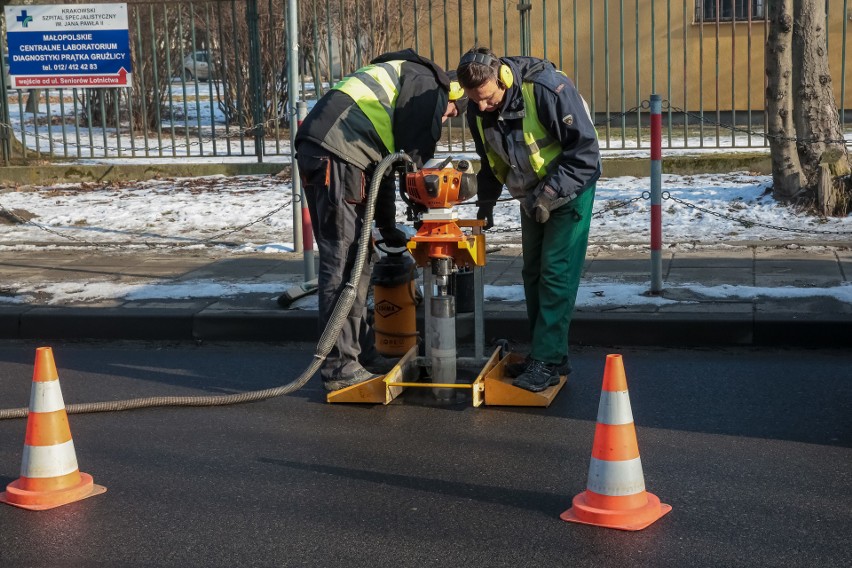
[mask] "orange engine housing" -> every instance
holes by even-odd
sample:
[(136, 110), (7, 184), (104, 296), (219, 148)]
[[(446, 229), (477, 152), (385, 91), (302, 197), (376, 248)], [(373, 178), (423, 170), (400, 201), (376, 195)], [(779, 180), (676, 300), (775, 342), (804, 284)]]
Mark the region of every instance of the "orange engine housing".
[(441, 168), (425, 168), (415, 172), (406, 174), (406, 191), (412, 200), (425, 206), (429, 209), (443, 209), (450, 208), (472, 197), (476, 194), (475, 176), (450, 167)]

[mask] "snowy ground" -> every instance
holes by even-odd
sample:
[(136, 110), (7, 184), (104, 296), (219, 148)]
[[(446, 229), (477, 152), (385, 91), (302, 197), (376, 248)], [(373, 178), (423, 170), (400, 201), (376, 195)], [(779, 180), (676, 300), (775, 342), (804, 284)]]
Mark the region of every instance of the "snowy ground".
[[(213, 250), (218, 257), (251, 253), (279, 254), (293, 249), (294, 211), (289, 181), (275, 176), (209, 177), (106, 184), (64, 184), (47, 187), (0, 188), (0, 250), (11, 251), (55, 247), (105, 250), (115, 253), (156, 244), (160, 252), (190, 248)], [(218, 104), (216, 83), (184, 83), (173, 81), (159, 141), (156, 135), (134, 135), (126, 118), (120, 128), (87, 128), (83, 109), (73, 90), (43, 90), (36, 114), (25, 112), (25, 98), (13, 91), (8, 94), (11, 128), (32, 152), (50, 152), (76, 159), (78, 163), (211, 163), (244, 162), (254, 149), (254, 141), (240, 126), (228, 125)], [(716, 248), (759, 243), (792, 247), (849, 247), (852, 242), (852, 218), (822, 219), (776, 204), (769, 194), (770, 177), (735, 171), (724, 175), (663, 176), (663, 240), (665, 248)], [(4, 282), (4, 290), (16, 290), (15, 294), (0, 294), (0, 302), (26, 302), (38, 294), (52, 296), (51, 303), (112, 298), (185, 298), (281, 291), (278, 284), (202, 281), (139, 286), (124, 283), (64, 282), (31, 284)], [(604, 178), (598, 184), (589, 249), (647, 250), (650, 239), (649, 178)], [(750, 128), (753, 134), (706, 125), (703, 130), (691, 119), (688, 133), (676, 126), (671, 137), (664, 132), (664, 155), (765, 151), (759, 123)], [(613, 282), (583, 283), (578, 296), (578, 306), (671, 302), (643, 295), (648, 286)], [(621, 131), (617, 122), (599, 127), (606, 156), (648, 157), (648, 129)], [(488, 233), (488, 244), (516, 245), (520, 239), (518, 205), (506, 195), (495, 211), (496, 228)], [(706, 297), (753, 297), (757, 294), (796, 295), (802, 290), (723, 286), (711, 288), (696, 286), (691, 291)], [(265, 148), (267, 162), (289, 162), (289, 136), (276, 130), (272, 120)], [(461, 128), (448, 129), (437, 153), (472, 159), (469, 135), (463, 152)], [(523, 293), (518, 286), (487, 287), (486, 297), (493, 300), (523, 300)], [(829, 295), (852, 303), (852, 285), (806, 292), (810, 295)], [(475, 217), (476, 207), (469, 204), (458, 207), (461, 217)], [(405, 226), (404, 206), (398, 201), (398, 224)]]
[[(223, 256), (260, 252), (274, 255), (293, 250), (293, 213), (290, 181), (276, 176), (207, 177), (104, 184), (86, 183), (1, 189), (0, 194), (0, 250), (29, 250), (42, 247), (79, 247), (91, 250), (92, 244), (113, 244), (116, 251), (156, 244), (164, 251), (187, 247), (212, 248)], [(721, 248), (749, 243), (765, 243), (780, 246), (848, 248), (852, 242), (852, 217), (825, 219), (807, 215), (774, 202), (769, 194), (770, 177), (742, 172), (726, 174), (663, 177), (663, 222), (664, 245), (685, 248)], [(619, 177), (602, 179), (597, 187), (590, 248), (648, 249), (650, 204), (648, 178)], [(6, 284), (18, 292), (1, 298), (1, 302), (24, 302), (38, 291), (54, 295), (52, 303), (103, 298), (135, 298), (140, 289), (129, 284), (62, 283)], [(145, 298), (182, 298), (235, 295), (248, 292), (280, 292), (280, 285), (270, 284), (260, 290), (257, 283), (227, 283), (193, 282), (155, 286), (145, 285)], [(644, 296), (647, 286), (614, 282), (583, 283), (578, 298), (578, 306), (666, 303), (672, 300)], [(489, 244), (516, 244), (520, 238), (517, 202), (500, 202), (495, 210), (496, 228), (488, 233)], [(759, 294), (794, 296), (803, 292), (794, 288), (757, 290), (751, 287), (723, 286), (711, 288), (697, 285), (691, 290), (706, 297), (749, 298)], [(486, 297), (491, 300), (523, 300), (520, 286), (487, 287)], [(826, 289), (809, 289), (806, 294), (830, 296), (852, 304), (852, 285)], [(476, 206), (459, 206), (461, 217), (475, 217)], [(398, 225), (405, 226), (404, 205), (398, 200)], [(308, 297), (301, 307), (311, 307), (314, 300)]]
[[(10, 223), (7, 212), (0, 230), (0, 247), (23, 247), (33, 243), (71, 246), (80, 241), (103, 243), (166, 243), (203, 245), (209, 241), (225, 241), (243, 246), (234, 250), (275, 251), (292, 250), (293, 213), (290, 182), (277, 176), (206, 177), (103, 184), (83, 183), (1, 190), (0, 204), (7, 211), (11, 211), (32, 222), (28, 224)], [(715, 246), (751, 241), (849, 245), (852, 240), (852, 217), (823, 219), (775, 203), (770, 194), (771, 177), (740, 172), (726, 174), (684, 176), (663, 175), (663, 232), (665, 244), (697, 244)], [(591, 245), (645, 245), (649, 242), (650, 202), (650, 178), (619, 177), (602, 179), (597, 186)], [(489, 234), (489, 243), (518, 242), (519, 215), (517, 201), (499, 202), (495, 210), (496, 229)], [(476, 206), (464, 204), (459, 207), (461, 217), (475, 217)], [(405, 224), (404, 204), (398, 199), (398, 224)]]

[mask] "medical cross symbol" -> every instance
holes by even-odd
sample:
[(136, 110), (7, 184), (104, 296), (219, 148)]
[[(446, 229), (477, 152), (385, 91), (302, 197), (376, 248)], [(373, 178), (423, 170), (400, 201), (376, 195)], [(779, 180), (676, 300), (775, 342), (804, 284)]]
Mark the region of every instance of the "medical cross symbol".
[(15, 19), (19, 22), (21, 22), (23, 27), (27, 28), (29, 23), (31, 22), (33, 18), (27, 14), (27, 10), (22, 10), (20, 15)]

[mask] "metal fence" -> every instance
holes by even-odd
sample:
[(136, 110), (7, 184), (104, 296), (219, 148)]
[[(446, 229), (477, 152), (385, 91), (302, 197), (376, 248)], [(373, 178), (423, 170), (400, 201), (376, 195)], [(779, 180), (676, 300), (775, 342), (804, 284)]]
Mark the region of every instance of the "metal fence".
[[(0, 75), (6, 96), (0, 98), (0, 139), (4, 161), (52, 158), (86, 159), (206, 157), (220, 160), (289, 157), (290, 97), (311, 102), (346, 74), (383, 52), (408, 46), (450, 69), (473, 44), (488, 45), (503, 55), (528, 54), (549, 59), (571, 76), (591, 105), (604, 151), (628, 151), (649, 146), (647, 99), (654, 92), (664, 98), (663, 144), (667, 148), (750, 148), (767, 146), (763, 115), (763, 50), (768, 27), (763, 0), (531, 0), (519, 3), (502, 0), (302, 0), (298, 2), (299, 83), (291, 88), (287, 55), (289, 14), (286, 0), (207, 0), (198, 2), (128, 1), (134, 84), (130, 89), (48, 89), (29, 91), (5, 90), (6, 75)], [(835, 93), (844, 124), (852, 99), (846, 88), (848, 0), (827, 0), (826, 38)], [(440, 151), (472, 151), (462, 120), (448, 124)]]

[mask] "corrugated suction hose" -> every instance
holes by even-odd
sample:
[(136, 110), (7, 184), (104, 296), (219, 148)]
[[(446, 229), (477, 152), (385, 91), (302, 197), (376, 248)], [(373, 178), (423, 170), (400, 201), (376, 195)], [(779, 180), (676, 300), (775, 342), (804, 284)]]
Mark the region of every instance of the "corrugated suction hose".
[[(353, 305), (363, 269), (370, 252), (371, 232), (379, 186), (386, 171), (394, 163), (400, 161), (413, 162), (406, 153), (400, 151), (387, 156), (377, 165), (370, 185), (357, 254), (350, 278), (344, 287), (327, 324), (319, 340), (312, 362), (300, 376), (288, 384), (267, 389), (227, 395), (203, 396), (173, 396), (151, 397), (114, 401), (86, 403), (66, 405), (66, 413), (71, 414), (109, 412), (152, 407), (177, 406), (197, 407), (204, 406), (219, 406), (255, 402), (289, 394), (303, 387), (312, 376), (317, 372), (331, 350)], [(0, 409), (0, 420), (27, 417), (29, 408)]]

